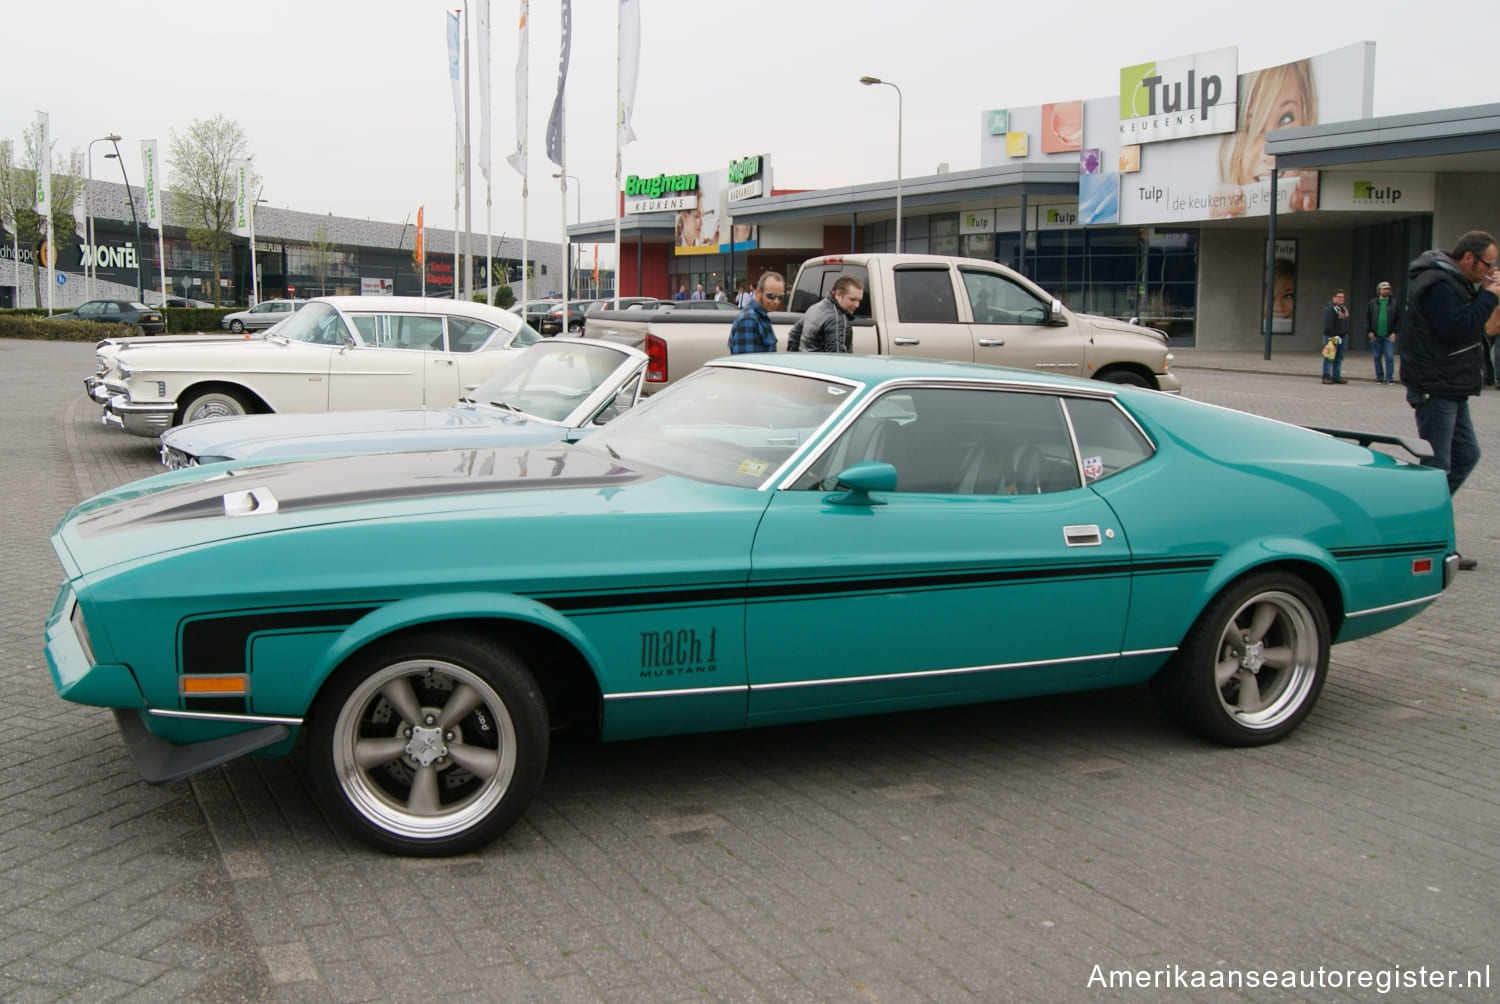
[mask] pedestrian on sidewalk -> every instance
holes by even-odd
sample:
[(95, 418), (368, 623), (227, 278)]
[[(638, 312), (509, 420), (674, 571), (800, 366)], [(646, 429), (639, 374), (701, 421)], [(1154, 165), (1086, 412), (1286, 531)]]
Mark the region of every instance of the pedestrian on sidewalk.
[(1325, 305), (1323, 316), (1323, 348), (1322, 383), (1327, 384), (1344, 384), (1348, 381), (1340, 374), (1345, 351), (1345, 344), (1349, 331), (1348, 311), (1345, 305), (1345, 290), (1336, 289), (1330, 302)]
[[(1432, 446), (1433, 456), (1421, 462), (1445, 470), (1451, 494), (1456, 492), (1481, 458), (1467, 400), (1482, 393), (1485, 325), (1500, 304), (1500, 271), (1496, 267), (1500, 251), (1494, 237), (1484, 231), (1472, 231), (1461, 236), (1451, 251), (1429, 250), (1413, 261), (1409, 268), (1407, 323), (1402, 345), (1401, 378), (1409, 405), (1413, 406), (1418, 434)], [(1460, 558), (1460, 570), (1477, 568), (1477, 560)]]
[(1369, 345), (1373, 358), (1376, 382), (1380, 385), (1391, 385), (1395, 379), (1395, 344), (1404, 316), (1403, 306), (1392, 297), (1392, 287), (1389, 282), (1383, 281), (1378, 284), (1376, 297), (1368, 302), (1366, 308), (1365, 323)]

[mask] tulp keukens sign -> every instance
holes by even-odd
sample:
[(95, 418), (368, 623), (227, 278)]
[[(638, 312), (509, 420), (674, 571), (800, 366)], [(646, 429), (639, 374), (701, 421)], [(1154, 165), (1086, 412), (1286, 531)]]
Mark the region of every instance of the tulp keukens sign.
[(1230, 47), (1205, 53), (1123, 67), (1120, 72), (1120, 144), (1137, 144), (1232, 132), (1236, 127), (1237, 103), (1237, 48)]

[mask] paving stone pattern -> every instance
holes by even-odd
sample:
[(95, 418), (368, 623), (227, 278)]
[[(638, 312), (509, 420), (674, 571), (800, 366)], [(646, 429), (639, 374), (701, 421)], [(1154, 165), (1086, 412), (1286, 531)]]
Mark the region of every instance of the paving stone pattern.
[[(0, 500), (4, 506), (0, 592), (0, 756), (0, 1000), (356, 1001), (414, 999), (533, 1001), (827, 1001), (1084, 1000), (1096, 966), (1108, 970), (1491, 969), (1491, 989), (1257, 989), (1234, 995), (1253, 1000), (1491, 1000), (1500, 981), (1500, 709), (1494, 615), (1500, 568), (1500, 395), (1475, 402), (1486, 460), (1456, 500), (1462, 548), (1482, 562), (1418, 620), (1374, 639), (1340, 646), (1320, 706), (1293, 738), (1269, 748), (1233, 752), (1173, 730), (1139, 688), (759, 731), (603, 745), (560, 739), (541, 794), (517, 827), (482, 853), (445, 861), (406, 861), (372, 851), (329, 828), (306, 783), (304, 750), (283, 761), (245, 760), (160, 789), (140, 782), (107, 713), (58, 700), (46, 671), (41, 629), (61, 577), (47, 535), (70, 503), (157, 469), (152, 444), (99, 425), (80, 383), (93, 360), (90, 346), (0, 341)], [(1181, 352), (1188, 395), (1301, 423), (1412, 431), (1399, 388), (1321, 385), (1312, 357), (1276, 363)], [(1222, 992), (1169, 990), (1179, 1000), (1219, 1000)], [(1159, 998), (1163, 990), (1115, 993), (1115, 998)]]

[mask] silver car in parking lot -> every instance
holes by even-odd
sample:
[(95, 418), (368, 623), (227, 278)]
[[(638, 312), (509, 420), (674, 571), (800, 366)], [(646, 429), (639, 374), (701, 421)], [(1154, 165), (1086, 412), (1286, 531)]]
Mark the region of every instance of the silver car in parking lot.
[(281, 321), (309, 301), (302, 299), (273, 299), (264, 301), (246, 310), (229, 314), (221, 319), (220, 326), (234, 333), (240, 333), (246, 330), (263, 330)]

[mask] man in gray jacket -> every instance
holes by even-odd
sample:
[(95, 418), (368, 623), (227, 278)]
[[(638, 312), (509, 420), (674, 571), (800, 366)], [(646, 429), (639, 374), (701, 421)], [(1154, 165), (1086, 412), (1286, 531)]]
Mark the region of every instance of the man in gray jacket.
[(836, 280), (829, 295), (813, 304), (796, 323), (788, 334), (787, 351), (847, 353), (852, 352), (852, 322), (854, 314), (863, 301), (864, 289), (860, 279), (853, 275), (843, 274)]

